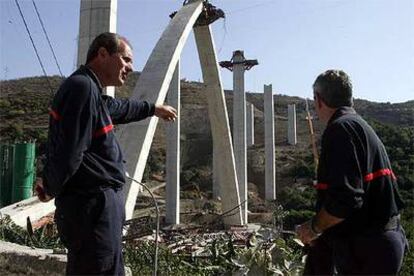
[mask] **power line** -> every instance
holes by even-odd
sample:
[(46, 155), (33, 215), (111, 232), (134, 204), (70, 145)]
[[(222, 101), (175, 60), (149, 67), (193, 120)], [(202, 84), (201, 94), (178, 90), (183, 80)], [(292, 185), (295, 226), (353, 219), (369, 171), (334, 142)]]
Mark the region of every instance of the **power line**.
[(242, 12), (246, 10), (251, 10), (258, 7), (270, 5), (275, 4), (277, 3), (273, 0), (271, 0), (263, 3), (261, 3), (255, 4), (250, 6), (238, 9), (232, 11), (226, 12), (226, 14), (230, 14)]
[(60, 67), (58, 61), (51, 43), (49, 37), (47, 33), (40, 15), (34, 0), (32, 0), (33, 5), (40, 23), (42, 27), (42, 29), (45, 35), (51, 51), (52, 53), (57, 66), (60, 74), (62, 78), (64, 77), (63, 75)]
[(26, 30), (28, 34), (33, 47), (40, 65), (48, 83), (48, 84), (51, 94), (53, 94), (53, 90), (50, 82), (44, 67), (40, 57), (37, 49), (35, 45), (32, 37), (26, 22), (25, 18), (23, 14), (20, 6), (18, 2), (18, 0), (15, 0), (15, 2), (19, 11), (21, 17), (25, 26)]

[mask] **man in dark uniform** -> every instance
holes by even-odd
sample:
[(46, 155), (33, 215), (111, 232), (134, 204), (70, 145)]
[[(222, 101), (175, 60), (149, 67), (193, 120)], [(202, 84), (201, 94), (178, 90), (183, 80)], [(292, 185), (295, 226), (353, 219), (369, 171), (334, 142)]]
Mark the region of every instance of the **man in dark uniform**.
[(318, 171), (318, 183), (315, 187), (318, 191), (317, 214), (309, 221), (297, 227), (297, 233), (302, 242), (309, 245), (310, 250), (304, 272), (305, 275), (330, 275), (336, 269), (339, 274), (351, 275), (360, 274), (368, 275), (397, 274), (401, 267), (404, 253), (407, 243), (400, 221), (399, 211), (404, 207), (398, 192), (396, 177), (393, 172), (384, 146), (372, 128), (353, 110), (352, 91), (352, 84), (347, 74), (339, 70), (328, 70), (317, 77), (313, 87), (316, 111), (320, 120), (327, 125), (322, 137), (322, 145)]
[(98, 274), (103, 275), (125, 275), (122, 257), (122, 228), (125, 217), (122, 190), (126, 178), (121, 150), (113, 130), (113, 124), (121, 124), (140, 120), (155, 115), (167, 121), (174, 121), (176, 117), (175, 109), (166, 105), (155, 105), (144, 101), (122, 100), (102, 95), (103, 88), (107, 86), (122, 86), (132, 69), (133, 54), (131, 46), (125, 38), (113, 33), (104, 33), (95, 38), (88, 51), (86, 65), (81, 67), (63, 82), (55, 96), (50, 111), (50, 121), (47, 160), (44, 168), (43, 181), (36, 186), (40, 201), (47, 201), (55, 197), (56, 212), (55, 217), (60, 237), (68, 250), (67, 274), (72, 275)]

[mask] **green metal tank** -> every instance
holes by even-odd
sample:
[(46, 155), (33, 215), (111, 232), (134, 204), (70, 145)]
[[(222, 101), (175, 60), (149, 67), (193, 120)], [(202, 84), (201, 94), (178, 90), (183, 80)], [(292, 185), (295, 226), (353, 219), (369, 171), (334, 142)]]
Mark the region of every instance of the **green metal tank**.
[(9, 205), (12, 203), (12, 196), (13, 174), (13, 165), (14, 149), (14, 145), (4, 144), (0, 144), (0, 205), (1, 207)]
[(33, 190), (34, 174), (35, 170), (34, 166), (35, 154), (35, 143), (20, 143), (15, 145), (14, 153), (13, 172), (13, 181), (12, 198), (12, 202), (17, 202), (30, 197), (33, 195)]

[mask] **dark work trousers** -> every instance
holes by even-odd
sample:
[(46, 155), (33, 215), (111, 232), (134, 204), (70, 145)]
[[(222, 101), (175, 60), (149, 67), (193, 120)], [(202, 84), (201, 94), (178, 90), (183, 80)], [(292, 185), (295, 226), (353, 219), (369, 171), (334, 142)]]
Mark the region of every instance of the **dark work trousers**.
[(404, 231), (400, 225), (394, 230), (381, 231), (357, 235), (347, 240), (335, 241), (333, 243), (334, 248), (333, 253), (334, 263), (339, 275), (397, 275), (401, 268), (405, 251), (408, 249), (408, 242), (405, 236)]
[(61, 196), (55, 200), (56, 207), (55, 220), (57, 225), (60, 238), (68, 250), (68, 256), (66, 271), (67, 275), (124, 275), (124, 268), (122, 256), (122, 228), (125, 218), (124, 203), (123, 205), (122, 191), (117, 191), (111, 188), (106, 188), (89, 195), (69, 194)]
[(332, 256), (333, 256), (331, 247), (330, 246), (325, 239), (322, 235), (319, 239), (314, 240), (312, 246), (306, 247), (307, 255), (304, 271), (303, 275), (333, 275), (334, 271), (334, 266)]
[(404, 254), (408, 247), (408, 243), (405, 236), (404, 231), (400, 225), (396, 230), (381, 231), (355, 235), (347, 238), (335, 238), (316, 241), (314, 246), (310, 248), (305, 266), (304, 275), (332, 275), (335, 269), (339, 275), (397, 275), (402, 265)]

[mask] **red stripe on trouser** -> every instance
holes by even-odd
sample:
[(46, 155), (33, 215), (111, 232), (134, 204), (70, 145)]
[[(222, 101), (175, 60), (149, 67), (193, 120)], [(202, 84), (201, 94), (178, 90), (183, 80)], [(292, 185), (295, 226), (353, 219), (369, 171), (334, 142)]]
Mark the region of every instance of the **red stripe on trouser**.
[[(377, 171), (376, 172), (367, 174), (364, 178), (364, 182), (369, 182), (377, 178), (384, 176), (391, 176), (395, 181), (396, 177), (391, 169), (381, 169)], [(324, 190), (328, 189), (328, 184), (324, 183), (317, 183), (314, 187), (315, 189), (320, 190)]]
[(108, 125), (98, 130), (94, 133), (94, 136), (95, 138), (105, 134), (113, 130), (113, 125), (111, 124), (109, 125)]

